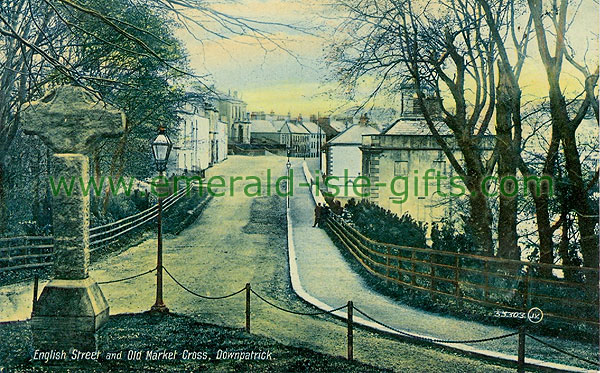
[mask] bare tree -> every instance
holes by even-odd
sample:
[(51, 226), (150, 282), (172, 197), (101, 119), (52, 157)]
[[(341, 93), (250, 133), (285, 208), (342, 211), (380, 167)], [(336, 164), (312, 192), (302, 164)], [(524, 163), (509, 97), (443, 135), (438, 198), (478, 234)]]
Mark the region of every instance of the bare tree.
[[(598, 76), (598, 65), (593, 72), (584, 64), (576, 61), (573, 51), (568, 50), (567, 36), (568, 26), (568, 12), (575, 12), (575, 5), (569, 5), (568, 0), (552, 0), (549, 9), (544, 9), (541, 0), (528, 0), (528, 4), (534, 24), (539, 54), (544, 66), (549, 87), (550, 113), (552, 120), (552, 150), (548, 163), (552, 162), (561, 143), (566, 165), (566, 170), (570, 184), (570, 197), (568, 202), (576, 214), (582, 252), (585, 266), (596, 268), (598, 264), (598, 243), (595, 228), (598, 218), (591, 211), (588, 187), (589, 181), (584, 180), (580, 155), (576, 139), (576, 131), (583, 120), (590, 106), (594, 106), (595, 117), (598, 122), (598, 100), (595, 93)], [(562, 66), (565, 59), (580, 71), (584, 79), (583, 93), (585, 97), (573, 115), (569, 113), (567, 101), (564, 96), (561, 87)], [(549, 40), (552, 36), (554, 40), (554, 52), (550, 51)]]
[[(519, 84), (519, 80), (526, 57), (532, 21), (530, 16), (525, 27), (521, 28), (516, 20), (521, 16), (523, 8), (520, 1), (496, 2), (490, 2), (486, 0), (478, 0), (479, 4), (485, 17), (486, 23), (489, 28), (489, 35), (494, 41), (497, 47), (499, 57), (498, 64), (498, 82), (496, 106), (496, 133), (498, 160), (498, 176), (500, 180), (509, 180), (504, 184), (513, 184), (510, 180), (516, 176), (522, 147), (523, 126), (521, 116), (521, 90)], [(505, 258), (520, 259), (520, 250), (518, 246), (517, 221), (518, 200), (504, 193), (499, 194), (498, 255)], [(515, 55), (511, 60), (508, 49), (515, 50)], [(503, 24), (498, 14), (507, 14)], [(518, 185), (511, 185), (513, 189)], [(502, 36), (507, 34), (511, 36)]]
[[(495, 61), (497, 56), (497, 41), (491, 37), (481, 5), (475, 0), (447, 0), (438, 2), (397, 0), (393, 1), (371, 0), (358, 2), (344, 1), (341, 6), (348, 14), (341, 29), (349, 36), (335, 50), (338, 72), (342, 82), (349, 86), (355, 86), (365, 76), (375, 76), (378, 82), (372, 96), (389, 86), (392, 90), (400, 84), (407, 74), (416, 86), (419, 102), (427, 124), (433, 136), (443, 150), (457, 174), (462, 177), (469, 192), (470, 214), (469, 222), (480, 250), (487, 255), (494, 255), (493, 232), (493, 219), (488, 196), (482, 192), (482, 182), (493, 172), (499, 156), (498, 148), (489, 157), (482, 150), (490, 137), (489, 128), (497, 102)], [(440, 134), (440, 123), (437, 119), (435, 107), (440, 108), (444, 124), (454, 133), (451, 142)], [(503, 6), (498, 8), (493, 17), (496, 27), (506, 24), (509, 7)], [(514, 233), (516, 214), (511, 212), (502, 216), (512, 220), (507, 224)], [(454, 151), (455, 146), (459, 149), (461, 157), (457, 158)], [(507, 149), (512, 147), (512, 140), (508, 139)], [(519, 40), (518, 46), (525, 43)]]

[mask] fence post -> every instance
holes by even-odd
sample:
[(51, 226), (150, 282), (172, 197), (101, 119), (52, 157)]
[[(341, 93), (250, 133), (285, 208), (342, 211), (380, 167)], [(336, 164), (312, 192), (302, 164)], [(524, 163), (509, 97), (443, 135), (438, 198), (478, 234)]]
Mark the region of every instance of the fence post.
[(250, 316), (251, 312), (250, 307), (250, 293), (251, 287), (250, 283), (246, 283), (246, 288), (245, 286), (246, 294), (246, 311), (245, 309), (246, 324), (245, 328), (247, 333), (250, 333)]
[(523, 299), (524, 303), (523, 307), (526, 311), (528, 309), (529, 301), (530, 301), (529, 294), (529, 284), (530, 280), (531, 266), (527, 266), (527, 272), (525, 273), (524, 286), (524, 290)]
[(351, 361), (353, 360), (353, 303), (352, 301), (348, 301), (347, 306), (347, 359)]
[(486, 260), (484, 266), (484, 299), (486, 302), (489, 298), (489, 262), (490, 261)]
[(524, 373), (525, 371), (525, 338), (526, 336), (525, 331), (525, 327), (526, 326), (522, 325), (519, 327), (518, 342), (518, 372), (520, 373)]
[(32, 311), (32, 315), (35, 310), (36, 305), (38, 297), (38, 292), (39, 280), (38, 275), (35, 275), (34, 278), (33, 292)]
[(414, 250), (412, 250), (411, 253), (411, 268), (412, 274), (411, 281), (412, 285), (416, 285), (416, 277), (415, 272), (416, 274), (416, 268), (415, 264), (416, 254)]
[(455, 294), (457, 301), (458, 306), (462, 308), (462, 300), (460, 288), (460, 258), (457, 254), (455, 257)]
[(386, 258), (386, 281), (389, 285), (390, 279), (389, 281), (390, 274), (389, 270), (390, 262), (390, 257), (391, 251), (389, 246), (386, 246), (387, 255)]

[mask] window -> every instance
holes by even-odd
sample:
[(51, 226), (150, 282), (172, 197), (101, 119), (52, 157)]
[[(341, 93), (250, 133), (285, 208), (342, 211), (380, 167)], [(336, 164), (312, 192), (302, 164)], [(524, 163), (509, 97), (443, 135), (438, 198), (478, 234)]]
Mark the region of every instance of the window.
[(408, 161), (395, 161), (394, 164), (394, 176), (409, 176), (408, 173)]
[(446, 162), (442, 160), (437, 160), (433, 162), (433, 167), (438, 173), (439, 171), (440, 175), (446, 175)]
[(433, 168), (442, 175), (446, 175), (447, 171), (446, 162), (446, 157), (442, 150), (440, 151), (436, 160), (434, 160), (433, 164)]

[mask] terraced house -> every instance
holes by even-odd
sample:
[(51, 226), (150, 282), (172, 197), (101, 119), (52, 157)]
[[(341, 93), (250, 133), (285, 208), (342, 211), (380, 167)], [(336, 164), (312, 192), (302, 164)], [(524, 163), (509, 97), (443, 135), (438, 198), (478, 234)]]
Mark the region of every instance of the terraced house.
[(219, 112), (209, 100), (195, 92), (187, 92), (187, 102), (179, 114), (181, 119), (177, 136), (174, 140), (174, 144), (169, 169), (178, 174), (196, 174), (203, 175), (205, 170), (214, 164), (227, 159), (227, 124), (219, 120)]

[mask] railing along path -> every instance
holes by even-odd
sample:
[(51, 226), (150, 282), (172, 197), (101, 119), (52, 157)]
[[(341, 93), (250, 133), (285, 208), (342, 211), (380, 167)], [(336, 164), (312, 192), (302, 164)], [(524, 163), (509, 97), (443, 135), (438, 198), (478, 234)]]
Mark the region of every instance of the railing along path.
[[(593, 268), (529, 262), (470, 254), (404, 246), (378, 242), (367, 237), (334, 213), (327, 217), (327, 228), (335, 239), (370, 273), (387, 281), (437, 296), (452, 297), (458, 302), (467, 301), (485, 306), (526, 313), (533, 307), (543, 308), (544, 317), (561, 321), (578, 322), (598, 326), (598, 282), (593, 280), (599, 277), (598, 269)], [(531, 273), (556, 270), (575, 271), (583, 275), (586, 281), (576, 282), (545, 277)]]
[[(52, 265), (54, 240), (52, 236), (19, 236), (21, 237), (0, 238), (0, 273), (8, 271), (47, 267)], [(112, 243), (122, 236), (142, 226), (156, 218), (158, 214), (158, 203), (140, 212), (113, 222), (90, 228), (89, 245), (92, 253)], [(167, 211), (187, 193), (192, 192), (185, 188), (179, 188), (176, 193), (170, 195), (162, 200), (163, 212)]]

